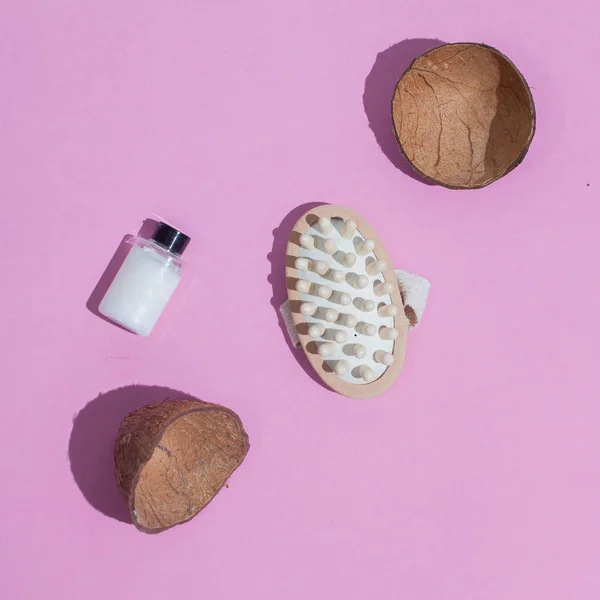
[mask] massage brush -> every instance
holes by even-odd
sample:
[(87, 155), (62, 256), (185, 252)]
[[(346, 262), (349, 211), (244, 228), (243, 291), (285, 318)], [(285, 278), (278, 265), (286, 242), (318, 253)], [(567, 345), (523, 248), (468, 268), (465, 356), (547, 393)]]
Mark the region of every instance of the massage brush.
[(361, 216), (342, 206), (324, 205), (309, 210), (294, 226), (287, 245), (286, 272), (289, 303), (296, 333), (311, 365), (326, 385), (344, 395), (356, 398), (370, 398), (385, 391), (394, 381), (400, 372), (406, 354), (407, 320), (396, 276), (387, 253), (375, 231)]

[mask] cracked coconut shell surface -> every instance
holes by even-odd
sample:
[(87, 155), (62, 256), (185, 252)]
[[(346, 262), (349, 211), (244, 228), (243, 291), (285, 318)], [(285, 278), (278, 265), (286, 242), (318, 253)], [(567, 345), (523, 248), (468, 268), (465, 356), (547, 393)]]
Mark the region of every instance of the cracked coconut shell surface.
[(156, 533), (191, 519), (211, 501), (245, 457), (249, 449), (248, 437), (237, 414), (222, 406), (194, 400), (169, 400), (161, 403), (150, 404), (130, 414), (121, 423), (115, 443), (115, 473), (119, 489), (128, 507), (133, 524), (144, 532)]
[(511, 171), (523, 160), (533, 137), (535, 129), (535, 108), (528, 85), (513, 63), (497, 50), (480, 44), (459, 43), (446, 45), (433, 49), (416, 59), (398, 82), (392, 104), (392, 112), (397, 138), (403, 153), (415, 170), (431, 182), (457, 189), (479, 188), (489, 184)]

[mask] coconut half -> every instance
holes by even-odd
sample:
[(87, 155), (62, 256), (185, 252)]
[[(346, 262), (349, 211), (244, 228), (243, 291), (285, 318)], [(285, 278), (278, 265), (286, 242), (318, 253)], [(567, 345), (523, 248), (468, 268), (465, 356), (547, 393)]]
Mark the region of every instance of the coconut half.
[(498, 50), (481, 44), (460, 43), (445, 45), (435, 48), (416, 58), (398, 82), (392, 102), (392, 114), (396, 135), (402, 152), (414, 169), (430, 182), (454, 189), (472, 189), (484, 187), (504, 176), (522, 162), (534, 137), (536, 119), (533, 99), (527, 82), (513, 63)]
[(171, 400), (148, 405), (128, 415), (121, 424), (115, 442), (114, 455), (116, 481), (122, 496), (128, 507), (133, 524), (143, 532), (157, 533), (190, 520), (209, 503), (243, 461), (249, 449), (249, 439), (237, 414), (222, 406), (194, 400)]

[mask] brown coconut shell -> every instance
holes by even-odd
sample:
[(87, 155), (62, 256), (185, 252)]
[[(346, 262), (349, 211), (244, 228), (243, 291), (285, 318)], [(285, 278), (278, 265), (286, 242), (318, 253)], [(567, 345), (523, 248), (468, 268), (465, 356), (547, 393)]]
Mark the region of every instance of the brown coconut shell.
[(484, 187), (504, 176), (522, 162), (529, 148), (535, 132), (536, 119), (534, 102), (527, 82), (512, 62), (498, 50), (482, 44), (457, 43), (448, 44), (432, 49), (414, 60), (398, 82), (392, 102), (392, 114), (396, 134), (402, 153), (417, 172), (430, 182), (454, 189), (472, 189)]
[(133, 524), (143, 532), (157, 533), (190, 520), (209, 503), (244, 459), (249, 449), (249, 439), (237, 414), (222, 406), (194, 400), (170, 400), (165, 402), (150, 404), (130, 414), (122, 421), (115, 441), (114, 456), (117, 485), (128, 508)]

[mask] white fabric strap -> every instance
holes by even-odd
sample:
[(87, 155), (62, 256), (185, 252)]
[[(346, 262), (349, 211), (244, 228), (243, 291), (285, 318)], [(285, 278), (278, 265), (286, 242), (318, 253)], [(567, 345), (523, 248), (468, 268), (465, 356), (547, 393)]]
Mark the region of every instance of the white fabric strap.
[[(414, 329), (420, 324), (426, 305), (429, 292), (431, 285), (430, 281), (424, 277), (417, 275), (396, 268), (395, 272), (405, 308), (405, 312), (409, 329)], [(288, 300), (281, 305), (279, 309), (285, 324), (289, 336), (294, 347), (300, 347), (300, 342), (294, 324)]]

